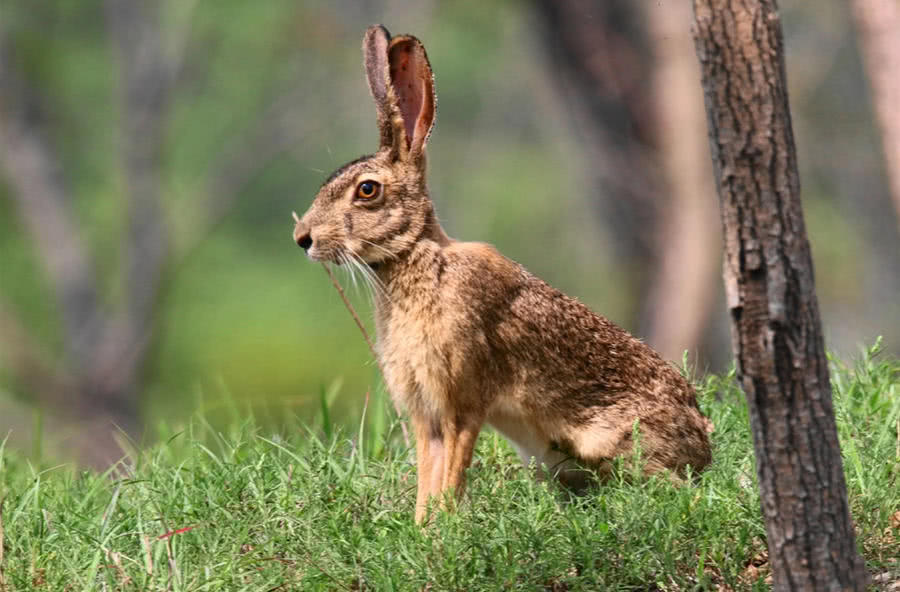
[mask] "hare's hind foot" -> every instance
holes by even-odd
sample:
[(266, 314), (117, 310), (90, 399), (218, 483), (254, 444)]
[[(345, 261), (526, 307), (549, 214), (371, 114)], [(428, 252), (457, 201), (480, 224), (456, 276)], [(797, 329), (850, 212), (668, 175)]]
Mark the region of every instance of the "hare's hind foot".
[(490, 423), (511, 442), (525, 466), (535, 465), (538, 477), (555, 479), (576, 492), (606, 478), (613, 472), (618, 458), (628, 473), (639, 471), (646, 475), (667, 472), (676, 483), (682, 483), (687, 465), (695, 475), (708, 465), (711, 458), (705, 427), (699, 423), (695, 430), (690, 426), (666, 423), (662, 424), (623, 421), (614, 427), (601, 419), (579, 426), (569, 425), (555, 426), (556, 438), (521, 416), (493, 414), (489, 419)]
[(591, 472), (583, 468), (577, 459), (565, 445), (550, 438), (546, 433), (517, 414), (501, 413), (495, 412), (488, 419), (489, 423), (510, 442), (526, 468), (534, 467), (537, 478), (557, 480), (575, 490), (584, 488), (590, 481)]

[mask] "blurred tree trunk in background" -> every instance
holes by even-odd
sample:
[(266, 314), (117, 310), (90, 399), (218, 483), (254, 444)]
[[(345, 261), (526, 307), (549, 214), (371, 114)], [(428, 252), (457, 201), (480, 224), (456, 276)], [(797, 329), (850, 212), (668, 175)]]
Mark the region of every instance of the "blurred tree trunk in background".
[(590, 164), (591, 185), (596, 192), (593, 202), (600, 211), (600, 217), (611, 233), (618, 258), (627, 262), (626, 267), (635, 273), (638, 293), (644, 293), (654, 258), (655, 236), (659, 208), (660, 174), (652, 156), (653, 134), (653, 108), (650, 91), (651, 62), (639, 16), (629, 0), (537, 0), (536, 5), (546, 48), (562, 95), (568, 100), (574, 129), (587, 153), (584, 160)]
[(295, 90), (275, 98), (270, 107), (232, 138), (213, 159), (205, 178), (207, 192), (196, 196), (199, 206), (189, 241), (177, 252), (173, 250), (162, 202), (165, 138), (182, 68), (186, 59), (203, 60), (206, 56), (200, 51), (188, 52), (194, 1), (186, 5), (184, 24), (167, 30), (164, 44), (159, 3), (130, 0), (105, 0), (103, 17), (112, 55), (118, 65), (118, 110), (110, 115), (117, 122), (121, 172), (128, 222), (119, 251), (124, 297), (117, 303), (101, 292), (98, 269), (74, 210), (75, 195), (64, 174), (49, 110), (50, 102), (22, 72), (25, 50), (21, 54), (6, 30), (0, 25), (0, 168), (9, 183), (12, 197), (49, 278), (62, 319), (62, 354), (58, 357), (40, 345), (9, 307), (0, 299), (0, 329), (6, 338), (0, 345), (6, 368), (47, 413), (54, 433), (62, 433), (60, 447), (84, 462), (102, 467), (124, 456), (116, 432), (135, 438), (140, 427), (139, 400), (142, 367), (151, 346), (167, 269), (180, 261), (233, 207), (240, 193), (260, 170), (294, 145), (303, 130), (286, 122), (303, 120), (295, 115), (303, 106)]
[(625, 290), (642, 295), (633, 312), (635, 318), (627, 323), (668, 359), (679, 360), (685, 350), (695, 351), (701, 346), (716, 292), (715, 270), (717, 230), (714, 214), (705, 205), (712, 194), (703, 124), (702, 97), (696, 86), (696, 68), (687, 31), (691, 16), (688, 8), (669, 3), (647, 5), (646, 9), (628, 0), (537, 0), (547, 48), (563, 90), (568, 96), (586, 154), (601, 220), (613, 238), (617, 256), (632, 275), (634, 285)]
[(657, 266), (646, 301), (647, 341), (668, 359), (679, 360), (685, 349), (693, 350), (702, 343), (705, 329), (716, 301), (717, 278), (716, 267), (720, 251), (719, 225), (714, 211), (710, 206), (715, 197), (706, 131), (702, 91), (698, 83), (699, 73), (689, 33), (692, 16), (688, 3), (669, 0), (643, 4), (653, 52), (653, 92), (656, 138), (660, 163), (665, 180), (665, 188), (659, 197), (665, 204), (658, 223)]
[(853, 0), (851, 3), (855, 19), (858, 41), (871, 88), (872, 101), (882, 140), (887, 175), (898, 222), (900, 226), (900, 4), (895, 0)]
[(13, 188), (18, 208), (48, 270), (62, 316), (65, 364), (53, 363), (41, 356), (24, 354), (27, 331), (14, 325), (13, 316), (5, 313), (7, 330), (18, 333), (19, 357), (33, 368), (36, 360), (43, 359), (41, 373), (17, 367), (22, 378), (57, 420), (77, 421), (81, 426), (67, 447), (92, 464), (105, 465), (124, 455), (116, 440), (115, 429), (134, 437), (139, 427), (137, 395), (140, 369), (152, 333), (155, 306), (168, 249), (160, 191), (162, 145), (166, 112), (175, 73), (163, 50), (157, 4), (110, 0), (105, 5), (107, 26), (120, 67), (121, 145), (130, 224), (121, 250), (127, 271), (125, 279), (128, 298), (121, 310), (109, 311), (98, 288), (98, 275), (72, 210), (73, 199), (48, 128), (47, 104), (17, 71), (16, 56), (7, 38), (0, 41), (0, 79), (8, 105), (1, 116), (3, 147), (0, 162)]
[(796, 153), (788, 105), (781, 25), (774, 0), (695, 0), (695, 42), (703, 76), (711, 148), (721, 204), (725, 247), (724, 281), (732, 323), (732, 338), (739, 379), (748, 400), (767, 541), (776, 590), (865, 590), (867, 579), (865, 565), (857, 551), (849, 509), (831, 395), (828, 368), (813, 278), (813, 269), (800, 200)]
[[(19, 212), (49, 275), (61, 315), (65, 364), (57, 364), (28, 337), (28, 333), (4, 307), (4, 334), (15, 336), (6, 346), (14, 350), (6, 355), (17, 365), (13, 369), (46, 406), (60, 414), (84, 422), (116, 423), (126, 431), (135, 427), (135, 413), (127, 397), (116, 397), (106, 387), (108, 383), (98, 349), (105, 342), (114, 326), (103, 315), (93, 261), (74, 220), (71, 195), (52, 143), (43, 101), (17, 71), (13, 53), (6, 39), (0, 39), (0, 85), (5, 102), (0, 121), (0, 162), (13, 190)], [(77, 448), (90, 448), (85, 455), (91, 461), (108, 461), (121, 454), (107, 430), (88, 430), (85, 441), (72, 444)], [(123, 344), (117, 339), (110, 352), (121, 348)]]

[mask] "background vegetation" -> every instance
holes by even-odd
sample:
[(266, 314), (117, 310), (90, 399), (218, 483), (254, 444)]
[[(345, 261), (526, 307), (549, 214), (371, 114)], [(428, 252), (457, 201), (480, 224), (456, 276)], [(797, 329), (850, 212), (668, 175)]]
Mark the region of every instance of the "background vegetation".
[[(605, 155), (656, 132), (654, 109), (632, 110), (633, 126), (601, 128), (637, 97), (666, 97), (666, 88), (649, 87), (640, 73), (652, 67), (661, 37), (652, 25), (655, 2), (634, 3), (573, 3), (608, 48), (633, 45), (632, 51), (602, 53), (625, 61), (593, 64), (611, 87), (630, 89), (598, 98), (581, 92), (567, 45), (571, 25), (541, 2), (304, 1), (170, 0), (159, 3), (161, 55), (178, 66), (159, 125), (159, 157), (153, 168), (169, 244), (135, 381), (136, 426), (125, 426), (134, 437), (153, 441), (157, 424), (174, 425), (202, 406), (205, 422), (226, 425), (229, 400), (241, 409), (252, 406), (258, 425), (283, 428), (285, 414), (312, 419), (327, 399), (335, 423), (356, 425), (366, 393), (378, 393), (379, 375), (360, 336), (321, 269), (307, 262), (290, 240), (291, 209), (302, 213), (331, 169), (375, 147), (374, 110), (364, 83), (359, 46), (365, 25), (382, 21), (394, 32), (412, 32), (424, 40), (436, 75), (440, 114), (429, 147), (432, 192), (443, 223), (453, 237), (491, 242), (542, 277), (654, 344), (653, 302), (646, 299), (662, 258), (674, 248), (663, 239), (666, 222), (680, 207), (660, 180), (634, 208), (619, 186), (660, 178), (663, 143), (646, 141), (625, 177), (597, 177)], [(841, 1), (783, 2), (791, 97), (817, 285), (829, 348), (843, 356), (882, 333), (887, 351), (900, 352), (900, 243), (848, 9)], [(112, 314), (126, 310), (136, 281), (128, 273), (135, 183), (123, 155), (144, 140), (128, 135), (128, 45), (140, 45), (140, 35), (115, 37), (117, 2), (0, 0), (4, 72), (14, 71), (32, 92), (24, 107), (41, 111), (48, 145), (57, 158), (65, 191), (68, 223), (77, 230), (94, 265), (98, 302)], [(81, 368), (66, 355), (65, 318), (33, 225), (29, 227), (13, 167), (0, 170), (0, 432), (12, 431), (9, 444), (34, 451), (40, 434), (55, 453), (76, 453), (87, 420), (67, 417), (68, 394), (41, 398), (37, 379), (48, 372), (18, 372), (25, 339), (55, 367)], [(685, 338), (670, 358), (687, 348), (700, 368), (726, 370), (730, 359), (717, 261), (718, 245), (702, 248), (713, 263), (705, 284), (710, 295), (696, 338)], [(716, 196), (708, 193), (701, 232), (717, 234)], [(689, 13), (671, 38), (689, 44)], [(365, 295), (353, 295), (360, 310), (370, 319)], [(700, 97), (697, 67), (690, 75)]]

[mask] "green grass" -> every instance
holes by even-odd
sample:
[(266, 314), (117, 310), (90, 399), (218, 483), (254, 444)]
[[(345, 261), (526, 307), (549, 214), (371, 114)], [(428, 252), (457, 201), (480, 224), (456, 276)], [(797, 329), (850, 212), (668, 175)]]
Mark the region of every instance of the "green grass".
[[(730, 375), (701, 380), (701, 404), (716, 424), (714, 462), (695, 485), (676, 487), (664, 479), (630, 479), (624, 473), (576, 499), (555, 487), (532, 479), (499, 435), (486, 431), (480, 439), (466, 499), (455, 514), (441, 513), (423, 530), (412, 523), (415, 490), (414, 453), (402, 444), (398, 424), (387, 419), (384, 398), (373, 397), (366, 417), (353, 432), (340, 430), (327, 410), (331, 393), (322, 392), (322, 415), (315, 426), (296, 425), (281, 435), (261, 431), (250, 418), (222, 434), (199, 418), (157, 446), (131, 455), (134, 465), (126, 474), (78, 471), (69, 466), (37, 467), (12, 451), (0, 449), (0, 490), (3, 533), (2, 571), (7, 591), (40, 590), (608, 590), (765, 589), (764, 529), (760, 516), (746, 406)], [(892, 515), (900, 510), (900, 361), (881, 358), (873, 347), (851, 366), (833, 362), (836, 408), (859, 544), (873, 573), (900, 572), (900, 523), (891, 528)]]

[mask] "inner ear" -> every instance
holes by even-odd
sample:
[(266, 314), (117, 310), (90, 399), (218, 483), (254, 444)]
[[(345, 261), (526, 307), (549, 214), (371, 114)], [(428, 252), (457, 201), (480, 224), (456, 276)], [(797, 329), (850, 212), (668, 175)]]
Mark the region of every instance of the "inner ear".
[(433, 76), (424, 48), (416, 38), (404, 36), (393, 39), (389, 49), (390, 79), (397, 98), (397, 102), (403, 121), (406, 134), (407, 146), (412, 150), (417, 151), (423, 148), (434, 122), (435, 102)]

